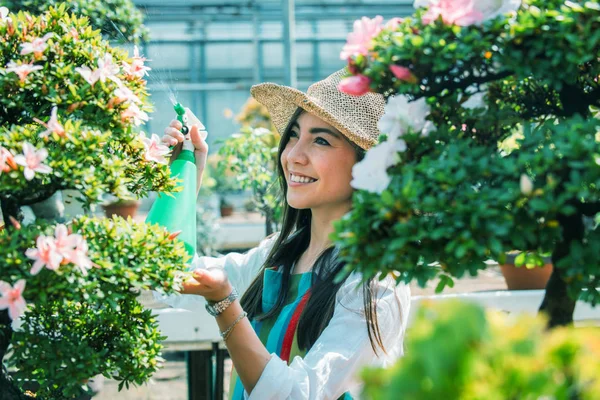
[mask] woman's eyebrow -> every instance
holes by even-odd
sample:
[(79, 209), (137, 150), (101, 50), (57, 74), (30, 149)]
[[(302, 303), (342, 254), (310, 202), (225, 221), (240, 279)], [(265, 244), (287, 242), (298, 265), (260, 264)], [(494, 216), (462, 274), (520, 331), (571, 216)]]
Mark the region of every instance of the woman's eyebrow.
[[(325, 133), (330, 135), (338, 139), (340, 139), (340, 135), (337, 133), (327, 128), (321, 127), (314, 127), (316, 128), (312, 128), (308, 131), (312, 134)], [(295, 122), (292, 124), (292, 128), (295, 128), (300, 129), (299, 123)]]

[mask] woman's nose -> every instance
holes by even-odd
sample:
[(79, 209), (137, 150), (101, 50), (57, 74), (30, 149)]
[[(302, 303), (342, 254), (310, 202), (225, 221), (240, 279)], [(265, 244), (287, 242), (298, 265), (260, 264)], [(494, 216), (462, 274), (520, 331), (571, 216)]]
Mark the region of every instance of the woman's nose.
[(293, 144), (289, 144), (290, 148), (287, 154), (288, 163), (306, 164), (308, 158), (307, 158), (305, 146), (299, 141)]

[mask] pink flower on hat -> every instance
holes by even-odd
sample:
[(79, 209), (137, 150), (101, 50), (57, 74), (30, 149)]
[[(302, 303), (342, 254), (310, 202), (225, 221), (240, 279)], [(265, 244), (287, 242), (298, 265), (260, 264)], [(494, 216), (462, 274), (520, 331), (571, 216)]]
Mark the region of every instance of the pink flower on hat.
[(365, 94), (370, 91), (370, 87), (371, 79), (363, 75), (359, 74), (360, 75), (356, 75), (342, 79), (338, 85), (338, 90), (344, 93), (355, 96), (360, 96)]
[(151, 138), (148, 138), (141, 132), (140, 137), (145, 148), (145, 159), (148, 161), (153, 161), (162, 164), (167, 164), (168, 160), (164, 156), (170, 153), (170, 149), (166, 146), (161, 143), (159, 138), (157, 134), (152, 134)]
[(41, 56), (41, 54), (45, 51), (48, 46), (46, 42), (50, 38), (54, 36), (54, 33), (49, 33), (41, 38), (35, 38), (33, 41), (21, 44), (21, 50), (20, 55), (24, 55), (32, 53), (37, 57)]
[(51, 270), (56, 270), (58, 269), (63, 258), (56, 246), (54, 238), (41, 235), (36, 239), (36, 248), (26, 249), (25, 255), (29, 258), (35, 261), (30, 271), (31, 275), (36, 275), (45, 267)]
[(42, 163), (48, 156), (47, 150), (43, 148), (38, 150), (31, 144), (27, 142), (23, 142), (23, 155), (20, 154), (14, 157), (16, 163), (24, 167), (24, 177), (29, 181), (33, 179), (36, 173), (41, 173), (46, 174), (51, 172), (52, 168)]
[(13, 320), (18, 319), (24, 312), (26, 308), (26, 302), (22, 296), (26, 283), (25, 279), (19, 279), (13, 287), (8, 283), (0, 280), (0, 310), (8, 309), (9, 317)]
[(349, 58), (360, 54), (367, 55), (370, 48), (372, 39), (383, 29), (382, 22), (383, 24), (383, 16), (377, 16), (372, 19), (363, 16), (361, 19), (354, 22), (354, 28), (353, 32), (349, 33), (347, 37), (347, 42), (342, 51), (340, 57), (343, 61)]
[(21, 82), (25, 82), (27, 76), (32, 72), (43, 69), (41, 66), (37, 65), (34, 66), (33, 64), (29, 63), (18, 65), (14, 61), (10, 61), (6, 67), (6, 72), (13, 72), (18, 75)]

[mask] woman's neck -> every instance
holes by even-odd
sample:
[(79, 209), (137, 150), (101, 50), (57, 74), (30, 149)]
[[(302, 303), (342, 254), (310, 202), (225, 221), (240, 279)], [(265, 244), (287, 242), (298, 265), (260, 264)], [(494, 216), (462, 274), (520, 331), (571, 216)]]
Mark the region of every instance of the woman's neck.
[(309, 257), (316, 257), (326, 249), (331, 246), (330, 234), (334, 232), (333, 222), (339, 219), (350, 210), (350, 203), (345, 207), (341, 207), (334, 210), (311, 210), (311, 223), (310, 242), (306, 252)]

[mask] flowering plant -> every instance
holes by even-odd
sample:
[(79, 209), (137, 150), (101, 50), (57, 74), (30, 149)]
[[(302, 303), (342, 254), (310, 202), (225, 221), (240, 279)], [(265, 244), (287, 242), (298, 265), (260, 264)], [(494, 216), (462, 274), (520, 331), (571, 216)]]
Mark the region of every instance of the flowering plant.
[(74, 398), (80, 394), (89, 378), (101, 374), (121, 381), (121, 385), (144, 383), (159, 368), (161, 344), (156, 320), (136, 300), (141, 289), (174, 293), (187, 260), (183, 245), (164, 229), (121, 219), (101, 220), (82, 218), (63, 224), (36, 221), (24, 226), (20, 208), (47, 199), (59, 190), (77, 189), (86, 208), (101, 201), (101, 195), (107, 193), (126, 199), (145, 195), (149, 191), (172, 191), (176, 183), (170, 176), (165, 156), (169, 149), (159, 144), (155, 134), (151, 139), (139, 133), (137, 126), (147, 119), (148, 103), (144, 76), (148, 70), (138, 52), (130, 58), (126, 52), (110, 47), (86, 21), (67, 13), (64, 4), (37, 17), (23, 12), (16, 14), (0, 8), (0, 85), (3, 94), (0, 99), (0, 203), (4, 224), (0, 229), (0, 359), (14, 371), (9, 377), (4, 367), (0, 373), (0, 398), (26, 398), (24, 389), (28, 381), (37, 381), (37, 398)]
[(550, 315), (550, 326), (570, 323), (577, 298), (596, 304), (600, 301), (600, 233), (592, 219), (600, 210), (600, 122), (595, 115), (600, 105), (600, 38), (595, 34), (600, 16), (600, 4), (592, 1), (581, 4), (568, 1), (512, 0), (464, 1), (429, 0), (416, 2), (417, 10), (413, 16), (384, 24), (380, 18), (361, 22), (360, 47), (352, 34), (342, 53), (351, 74), (339, 89), (357, 95), (370, 91), (382, 93), (389, 100), (378, 128), (386, 135), (382, 142), (367, 153), (365, 160), (355, 166), (352, 185), (359, 190), (355, 195), (353, 210), (336, 227), (335, 239), (350, 270), (356, 269), (370, 277), (379, 272), (395, 272), (401, 281), (417, 280), (421, 285), (434, 278), (439, 278), (438, 291), (467, 274), (474, 275), (486, 268), (486, 259), (503, 260), (506, 252), (517, 248), (525, 252), (519, 261), (531, 267), (543, 265), (542, 254), (551, 252), (554, 268), (541, 309)]

